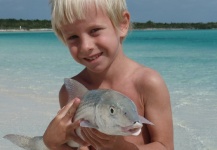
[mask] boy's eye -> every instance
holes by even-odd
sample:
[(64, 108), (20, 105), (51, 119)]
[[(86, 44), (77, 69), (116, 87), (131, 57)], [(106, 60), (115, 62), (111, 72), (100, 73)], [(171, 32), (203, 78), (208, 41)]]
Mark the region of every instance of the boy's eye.
[(96, 29), (92, 29), (91, 32), (92, 33), (94, 33), (102, 29), (98, 28), (94, 28)]
[(67, 40), (73, 40), (79, 37), (75, 35), (68, 37)]

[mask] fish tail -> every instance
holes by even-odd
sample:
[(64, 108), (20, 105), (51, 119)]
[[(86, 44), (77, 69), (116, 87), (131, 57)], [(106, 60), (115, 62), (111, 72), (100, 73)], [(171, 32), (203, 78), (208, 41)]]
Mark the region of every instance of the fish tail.
[(14, 144), (24, 149), (29, 150), (48, 150), (48, 149), (45, 145), (43, 141), (43, 137), (41, 136), (31, 138), (33, 137), (30, 137), (21, 135), (9, 134), (2, 137), (10, 141)]
[(32, 137), (22, 136), (23, 135), (8, 134), (9, 135), (4, 135), (6, 136), (2, 137), (10, 141), (14, 144), (22, 148), (27, 149), (29, 145), (31, 138)]

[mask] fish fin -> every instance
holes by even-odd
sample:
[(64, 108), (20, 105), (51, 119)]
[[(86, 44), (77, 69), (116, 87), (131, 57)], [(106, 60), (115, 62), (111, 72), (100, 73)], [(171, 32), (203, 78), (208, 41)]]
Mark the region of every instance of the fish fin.
[(142, 116), (139, 116), (139, 118), (140, 122), (145, 124), (154, 125), (154, 124)]
[(70, 100), (71, 100), (77, 97), (80, 98), (89, 90), (83, 85), (77, 81), (73, 79), (67, 78), (64, 79), (64, 84), (68, 93), (69, 99)]
[(93, 128), (98, 129), (98, 127), (92, 124), (88, 121), (87, 120), (83, 120), (80, 122), (80, 126), (83, 127)]
[(9, 135), (4, 135), (6, 136), (2, 137), (10, 141), (14, 144), (22, 148), (27, 149), (28, 149), (28, 145), (31, 139), (31, 137), (24, 136), (12, 134), (7, 134)]
[(45, 145), (43, 141), (43, 137), (41, 136), (31, 138), (33, 137), (29, 137), (21, 135), (9, 134), (2, 137), (10, 141), (14, 144), (24, 149), (29, 150), (48, 150), (48, 149)]

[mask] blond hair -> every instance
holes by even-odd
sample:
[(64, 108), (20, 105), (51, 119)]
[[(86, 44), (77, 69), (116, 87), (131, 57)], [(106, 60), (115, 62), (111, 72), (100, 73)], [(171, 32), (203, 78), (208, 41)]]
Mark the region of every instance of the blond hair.
[(70, 24), (74, 22), (76, 20), (80, 20), (85, 19), (86, 15), (88, 14), (88, 10), (91, 6), (95, 6), (95, 9), (101, 9), (108, 16), (116, 30), (118, 30), (119, 23), (120, 24), (123, 20), (123, 12), (127, 10), (126, 0), (50, 0), (51, 7), (52, 13), (52, 20), (51, 18), (52, 27), (57, 36), (64, 42), (65, 42), (62, 34), (60, 30), (61, 26), (66, 24)]

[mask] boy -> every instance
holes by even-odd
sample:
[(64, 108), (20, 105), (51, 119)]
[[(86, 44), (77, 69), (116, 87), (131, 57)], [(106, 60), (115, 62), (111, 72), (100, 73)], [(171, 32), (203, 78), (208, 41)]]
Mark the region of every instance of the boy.
[(68, 103), (68, 97), (64, 84), (59, 93), (60, 106), (62, 108), (52, 122), (51, 122), (44, 135), (44, 141), (48, 148), (55, 150), (61, 150), (74, 149), (64, 144), (69, 140), (73, 140), (84, 146), (79, 149), (94, 149), (119, 150), (136, 150), (140, 149), (157, 150), (170, 150), (174, 149), (173, 140), (173, 127), (169, 93), (163, 80), (157, 72), (147, 67), (141, 65), (131, 60), (124, 55), (122, 46), (124, 38), (126, 37), (130, 24), (130, 16), (127, 10), (125, 0), (51, 0), (52, 10), (52, 25), (58, 37), (67, 45), (72, 56), (77, 62), (85, 66), (85, 69), (72, 78), (81, 83), (89, 89), (113, 89), (122, 93), (133, 100), (137, 107), (139, 114), (145, 117), (149, 120), (154, 123), (154, 126), (144, 125), (141, 133), (137, 136), (111, 136), (103, 134), (93, 129), (82, 128), (82, 132), (85, 142), (77, 136), (74, 131), (79, 125), (79, 121), (72, 122), (75, 111), (79, 104), (79, 99), (74, 99)]

